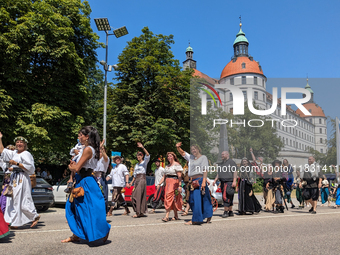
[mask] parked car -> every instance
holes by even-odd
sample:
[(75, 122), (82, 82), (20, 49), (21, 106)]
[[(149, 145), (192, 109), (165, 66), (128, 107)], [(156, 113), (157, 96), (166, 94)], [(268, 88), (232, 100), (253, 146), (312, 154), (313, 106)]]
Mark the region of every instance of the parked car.
[[(147, 183), (146, 192), (146, 199), (149, 206), (151, 207), (151, 201), (153, 200), (155, 192), (156, 192), (155, 181), (155, 177), (153, 176), (146, 176), (146, 185)], [(131, 196), (134, 186), (129, 187), (131, 188), (125, 188), (125, 194), (124, 192), (125, 197), (125, 201), (128, 203), (131, 203)], [(158, 203), (157, 208), (160, 208), (162, 205), (163, 201), (160, 200), (159, 205)], [(131, 176), (129, 179), (129, 182), (131, 182), (132, 178)]]
[[(53, 187), (42, 178), (38, 177), (36, 177), (36, 182), (37, 182), (36, 186), (32, 189), (32, 198), (36, 208), (39, 211), (46, 211), (54, 202)], [(0, 184), (1, 184), (0, 188), (0, 192), (2, 192), (2, 186), (4, 174), (2, 171), (0, 174)]]
[(212, 184), (214, 180), (209, 179), (207, 180), (211, 183), (210, 184), (208, 187), (212, 196), (216, 199), (219, 205), (223, 205), (223, 200), (221, 188), (219, 186), (220, 182), (218, 180), (213, 186)]
[[(53, 186), (53, 192), (54, 196), (55, 204), (66, 204), (67, 199), (69, 194), (65, 193), (64, 190), (65, 190), (67, 186), (67, 182), (69, 179), (69, 177), (64, 178), (61, 182)], [(108, 191), (109, 189), (108, 196), (108, 201), (111, 201), (112, 199), (112, 193), (109, 191), (113, 189), (112, 186), (112, 180), (108, 181)]]
[(54, 202), (53, 187), (45, 180), (43, 178), (37, 177), (36, 180), (37, 184), (36, 185), (32, 190), (32, 198), (36, 207), (38, 211), (44, 211), (48, 210), (48, 208), (54, 204)]

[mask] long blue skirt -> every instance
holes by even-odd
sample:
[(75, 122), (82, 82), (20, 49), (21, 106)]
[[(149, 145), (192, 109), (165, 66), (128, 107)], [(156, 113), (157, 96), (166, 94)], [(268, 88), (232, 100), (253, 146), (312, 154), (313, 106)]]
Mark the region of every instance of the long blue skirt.
[(340, 187), (337, 188), (336, 201), (336, 205), (340, 205)]
[(74, 198), (74, 201), (72, 203), (68, 200), (65, 207), (66, 215), (67, 220), (70, 228), (73, 234), (81, 238), (90, 242), (103, 238), (107, 235), (110, 230), (111, 226), (107, 223), (106, 218), (106, 211), (104, 198), (102, 193), (94, 177), (90, 176), (83, 178), (77, 174), (75, 175), (76, 181), (75, 188), (82, 187), (84, 190), (84, 197)]
[(190, 195), (189, 200), (190, 207), (193, 213), (192, 220), (192, 222), (203, 222), (204, 219), (212, 217), (213, 213), (213, 209), (210, 195), (208, 186), (206, 186), (205, 190), (205, 194), (206, 195), (202, 196), (201, 189), (203, 178), (198, 178), (193, 180), (199, 180), (199, 188), (195, 189), (192, 191), (190, 191)]
[(325, 188), (321, 188), (321, 194), (322, 204), (326, 203), (328, 200), (329, 193), (329, 189), (327, 187)]

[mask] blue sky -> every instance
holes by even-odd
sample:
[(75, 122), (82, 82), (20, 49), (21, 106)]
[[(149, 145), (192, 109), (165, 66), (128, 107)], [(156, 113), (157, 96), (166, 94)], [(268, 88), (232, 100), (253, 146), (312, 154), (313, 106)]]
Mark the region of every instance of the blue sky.
[[(132, 38), (141, 34), (141, 29), (147, 25), (154, 34), (174, 35), (175, 44), (171, 47), (175, 57), (182, 63), (185, 59), (185, 50), (188, 46), (189, 39), (194, 52), (194, 58), (197, 62), (197, 69), (213, 78), (219, 78), (224, 67), (230, 60), (233, 53), (233, 42), (239, 29), (239, 16), (242, 16), (243, 29), (249, 42), (249, 52), (261, 65), (265, 75), (269, 78), (307, 78), (307, 73), (310, 79), (309, 83), (315, 93), (314, 99), (324, 110), (326, 115), (340, 117), (338, 95), (340, 91), (340, 79), (311, 79), (315, 78), (340, 78), (340, 52), (339, 47), (340, 35), (339, 31), (340, 19), (340, 1), (333, 0), (327, 1), (294, 1), (290, 0), (282, 1), (270, 1), (256, 0), (232, 1), (228, 0), (220, 1), (180, 1), (132, 0), (126, 1), (104, 0), (89, 0), (92, 9), (91, 20), (92, 30), (97, 31), (93, 18), (108, 17), (111, 27), (118, 28), (125, 25), (129, 31), (129, 35), (116, 39), (113, 35), (109, 39), (109, 64), (117, 63), (117, 57)], [(105, 59), (105, 49), (98, 49), (98, 60)], [(105, 32), (97, 32), (101, 42), (105, 42)], [(108, 74), (109, 82), (115, 77), (113, 72)], [(269, 93), (274, 85), (268, 84)], [(300, 86), (306, 86), (304, 81)]]

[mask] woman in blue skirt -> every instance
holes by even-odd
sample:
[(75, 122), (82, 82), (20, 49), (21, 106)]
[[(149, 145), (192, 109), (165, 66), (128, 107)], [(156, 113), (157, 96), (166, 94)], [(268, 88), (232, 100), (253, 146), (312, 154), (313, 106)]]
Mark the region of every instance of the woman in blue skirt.
[(109, 235), (110, 227), (106, 220), (106, 211), (104, 197), (93, 175), (92, 174), (97, 165), (100, 154), (100, 141), (98, 133), (96, 129), (90, 126), (87, 126), (81, 129), (79, 139), (81, 144), (85, 145), (81, 158), (77, 162), (71, 161), (69, 168), (75, 175), (76, 183), (65, 208), (67, 221), (73, 234), (72, 236), (62, 241), (63, 243), (70, 242), (75, 242), (80, 240), (80, 238), (91, 242), (103, 238), (103, 242), (105, 243)]
[[(207, 172), (209, 164), (208, 160), (206, 156), (201, 154), (201, 150), (198, 145), (192, 145), (190, 149), (191, 149), (191, 155), (181, 149), (180, 147), (182, 143), (181, 142), (176, 144), (177, 149), (180, 154), (188, 161), (188, 168), (189, 166), (188, 175), (192, 181), (193, 188), (190, 192), (189, 203), (193, 213), (192, 220), (184, 224), (193, 225), (201, 224), (206, 217), (208, 223), (210, 224), (213, 213), (213, 211), (210, 193), (207, 185)], [(195, 188), (194, 182), (198, 183), (198, 187)]]

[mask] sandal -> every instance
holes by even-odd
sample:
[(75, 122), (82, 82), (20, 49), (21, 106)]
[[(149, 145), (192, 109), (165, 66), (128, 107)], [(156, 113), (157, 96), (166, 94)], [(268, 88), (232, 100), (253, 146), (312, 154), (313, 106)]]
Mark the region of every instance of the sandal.
[(139, 218), (140, 216), (136, 214), (131, 217), (135, 218)]
[(130, 211), (126, 211), (121, 215), (125, 215), (123, 216), (128, 215), (129, 215)]
[(18, 229), (18, 227), (14, 226), (10, 226), (10, 229)]
[(182, 216), (187, 216), (188, 214), (189, 213), (185, 212), (180, 215)]
[(211, 217), (207, 218), (206, 224), (207, 223), (213, 223), (211, 221), (212, 217)]
[(30, 227), (31, 228), (35, 227), (38, 223), (39, 220), (41, 216), (39, 214), (34, 220)]
[(113, 214), (111, 213), (107, 213), (106, 217), (107, 216), (113, 216)]
[(168, 222), (169, 220), (170, 219), (165, 217), (163, 218), (162, 219), (163, 222)]
[(177, 217), (173, 217), (171, 220), (171, 221), (175, 221), (180, 220), (178, 216)]
[(62, 243), (75, 242), (79, 242), (80, 240), (80, 238), (74, 235), (72, 235), (72, 236), (68, 238), (61, 241)]

